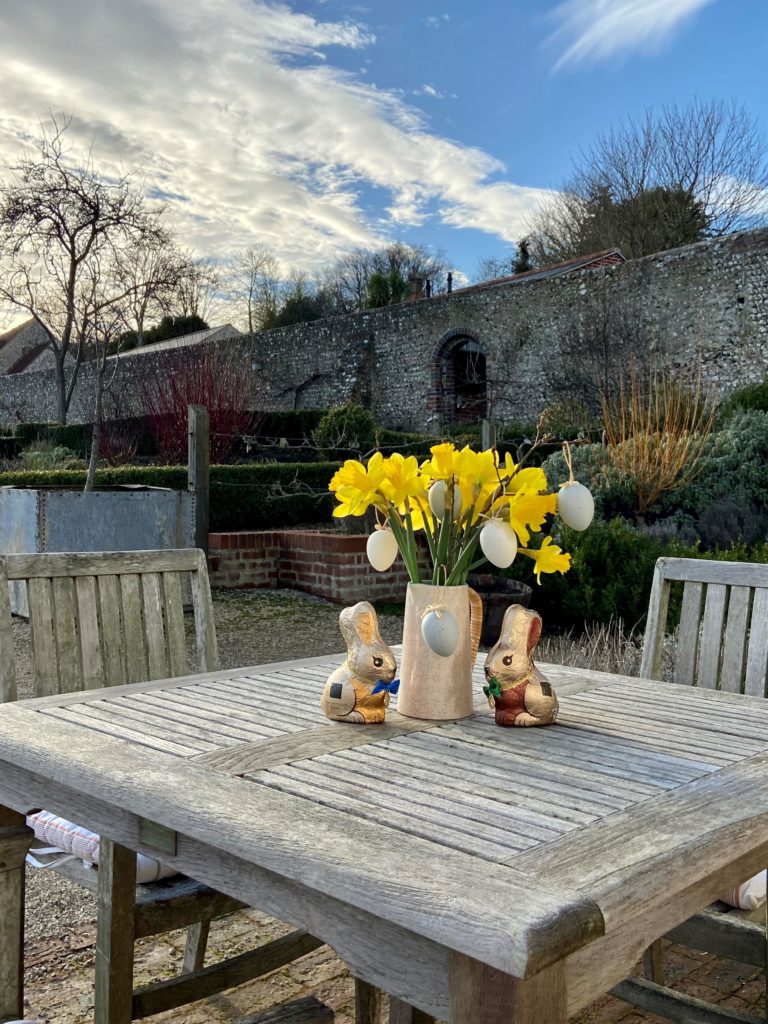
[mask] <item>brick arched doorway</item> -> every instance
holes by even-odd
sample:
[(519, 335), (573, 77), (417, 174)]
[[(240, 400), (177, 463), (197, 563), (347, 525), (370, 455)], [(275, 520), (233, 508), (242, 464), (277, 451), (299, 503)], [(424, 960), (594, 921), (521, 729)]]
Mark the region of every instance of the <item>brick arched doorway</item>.
[(430, 410), (437, 415), (441, 424), (477, 422), (486, 417), (488, 401), (487, 388), (487, 353), (484, 345), (474, 332), (466, 328), (456, 328), (445, 333), (434, 349), (431, 362), (432, 392), (430, 396)]

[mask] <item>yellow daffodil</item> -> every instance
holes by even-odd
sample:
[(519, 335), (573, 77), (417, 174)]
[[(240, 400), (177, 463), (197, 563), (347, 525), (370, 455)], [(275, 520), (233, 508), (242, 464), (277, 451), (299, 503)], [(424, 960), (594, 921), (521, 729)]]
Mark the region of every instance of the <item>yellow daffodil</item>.
[(514, 473), (506, 487), (507, 492), (544, 492), (548, 490), (548, 485), (545, 473), (541, 468), (535, 467), (520, 470)]
[(432, 458), (422, 463), (421, 470), (424, 476), (433, 480), (449, 480), (456, 474), (456, 462), (458, 453), (454, 445), (446, 442), (430, 448)]
[(543, 525), (547, 514), (554, 514), (556, 510), (556, 496), (552, 494), (543, 494), (523, 491), (506, 495), (505, 500), (509, 509), (506, 515), (521, 544), (528, 544), (530, 537), (529, 528), (535, 532), (540, 531)]
[(541, 573), (567, 572), (571, 564), (571, 555), (563, 552), (561, 548), (554, 544), (551, 537), (545, 537), (539, 550), (527, 549), (519, 549), (522, 553), (533, 559), (535, 563), (534, 571), (539, 585)]
[(489, 450), (477, 453), (466, 447), (457, 454), (456, 467), (457, 479), (462, 495), (462, 505), (464, 509), (473, 508), (471, 523), (475, 522), (488, 503), (491, 497), (500, 487), (495, 451)]
[(359, 516), (364, 514), (371, 504), (376, 504), (377, 493), (385, 477), (382, 453), (376, 452), (368, 462), (367, 467), (355, 460), (347, 460), (334, 475), (328, 487), (333, 492), (340, 503), (333, 511), (333, 515), (340, 518), (349, 515)]
[(394, 453), (383, 462), (384, 478), (380, 488), (384, 497), (394, 505), (398, 507), (404, 504), (406, 498), (426, 497), (427, 489), (424, 478), (420, 472), (418, 462), (415, 456), (405, 457), (398, 453)]

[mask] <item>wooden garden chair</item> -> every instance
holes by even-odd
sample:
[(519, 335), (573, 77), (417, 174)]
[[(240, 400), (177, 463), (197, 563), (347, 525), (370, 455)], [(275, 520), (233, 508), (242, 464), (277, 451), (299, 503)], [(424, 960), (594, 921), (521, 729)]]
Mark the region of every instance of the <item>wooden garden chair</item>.
[[(649, 606), (640, 673), (641, 677), (660, 680), (670, 598), (674, 588), (683, 590), (674, 661), (674, 684), (766, 697), (768, 684), (768, 565), (679, 558), (660, 558), (656, 564)], [(736, 910), (718, 902), (679, 926), (666, 936), (670, 941), (765, 969), (768, 962), (768, 941), (766, 931), (766, 906), (756, 911)], [(615, 994), (636, 1006), (676, 1021), (744, 1021), (746, 1017), (677, 993), (665, 986), (661, 939), (645, 954), (646, 979), (630, 978), (614, 989)], [(744, 880), (734, 879), (733, 886)]]
[[(31, 628), (33, 695), (37, 697), (189, 674), (183, 615), (183, 586), (190, 586), (200, 673), (219, 668), (212, 602), (204, 553), (196, 549), (178, 550), (63, 554), (19, 554), (0, 557), (0, 701), (16, 700), (17, 695), (8, 583), (26, 588)], [(300, 930), (246, 953), (203, 968), (210, 920), (244, 908), (243, 903), (182, 875), (135, 887), (135, 896), (122, 890), (114, 861), (127, 853), (105, 837), (100, 843), (100, 871), (89, 869), (73, 859), (54, 868), (99, 895), (98, 936), (96, 947), (97, 997), (96, 1024), (117, 1024), (181, 1006), (268, 973), (322, 945), (317, 939)], [(181, 975), (133, 992), (133, 941), (183, 927), (189, 928)]]

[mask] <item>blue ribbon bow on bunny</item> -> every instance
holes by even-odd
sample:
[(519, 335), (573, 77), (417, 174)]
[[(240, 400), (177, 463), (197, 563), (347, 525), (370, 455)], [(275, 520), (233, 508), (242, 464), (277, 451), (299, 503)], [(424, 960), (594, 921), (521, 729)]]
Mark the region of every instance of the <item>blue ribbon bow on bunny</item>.
[(386, 692), (392, 695), (396, 695), (399, 689), (400, 684), (400, 680), (397, 678), (389, 682), (379, 679), (376, 683), (371, 691), (372, 695), (382, 692)]

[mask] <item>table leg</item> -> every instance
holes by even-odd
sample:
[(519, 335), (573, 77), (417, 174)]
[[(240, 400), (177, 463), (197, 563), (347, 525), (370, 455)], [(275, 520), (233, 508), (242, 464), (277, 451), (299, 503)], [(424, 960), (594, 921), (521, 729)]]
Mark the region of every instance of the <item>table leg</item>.
[(390, 997), (390, 1003), (389, 1024), (434, 1024), (434, 1018), (428, 1014), (394, 997)]
[(355, 977), (355, 1024), (381, 1024), (381, 991), (377, 987)]
[(99, 854), (95, 997), (95, 1024), (130, 1024), (132, 1017), (134, 932), (135, 928), (136, 872), (136, 853), (108, 839), (101, 837)]
[(543, 1024), (566, 1024), (566, 1008), (565, 972), (563, 964), (556, 964), (527, 979), (519, 979), (455, 952), (451, 955), (450, 972), (451, 1024)]
[(24, 931), (25, 858), (34, 836), (33, 830), (26, 826), (25, 816), (0, 805), (0, 1020), (23, 1017)]

